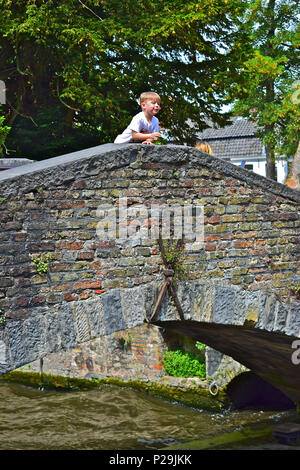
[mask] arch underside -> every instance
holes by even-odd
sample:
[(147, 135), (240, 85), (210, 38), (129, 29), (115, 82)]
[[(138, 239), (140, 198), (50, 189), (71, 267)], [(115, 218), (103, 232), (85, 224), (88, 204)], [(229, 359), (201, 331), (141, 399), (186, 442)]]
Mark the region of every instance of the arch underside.
[(185, 321), (157, 321), (153, 322), (154, 325), (188, 336), (205, 344), (231, 357), (245, 366), (260, 376), (280, 390), (296, 403), (300, 403), (300, 365), (292, 363), (292, 354), (296, 352), (292, 347), (292, 342), (298, 338), (281, 333), (271, 332), (255, 328), (233, 325), (199, 322), (191, 320)]

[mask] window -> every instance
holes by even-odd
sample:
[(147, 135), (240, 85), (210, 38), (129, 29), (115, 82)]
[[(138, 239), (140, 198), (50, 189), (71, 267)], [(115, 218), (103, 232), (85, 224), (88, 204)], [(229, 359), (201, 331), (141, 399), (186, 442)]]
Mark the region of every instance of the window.
[(248, 169), (249, 170), (253, 171), (253, 164), (245, 164), (244, 168)]

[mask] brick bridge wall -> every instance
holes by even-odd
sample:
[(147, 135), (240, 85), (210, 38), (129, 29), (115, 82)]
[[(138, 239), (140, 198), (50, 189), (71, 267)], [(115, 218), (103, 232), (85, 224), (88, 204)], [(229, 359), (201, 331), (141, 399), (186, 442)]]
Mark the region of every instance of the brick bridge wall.
[[(91, 306), (115, 288), (130, 288), (161, 279), (162, 260), (155, 240), (143, 240), (139, 243), (121, 243), (117, 240), (100, 240), (95, 233), (99, 220), (96, 210), (100, 204), (107, 203), (117, 206), (121, 197), (127, 197), (129, 205), (158, 203), (203, 205), (205, 229), (204, 246), (190, 251), (185, 256), (186, 278), (208, 280), (214, 283), (233, 284), (249, 291), (261, 290), (278, 295), (281, 300), (288, 302), (293, 294), (289, 287), (299, 284), (300, 193), (287, 187), (189, 147), (125, 145), (106, 145), (6, 171), (0, 174), (0, 307), (7, 320), (0, 328), (4, 337), (10, 326), (17, 325), (29, 318), (64, 311), (66, 315), (64, 327), (66, 332), (69, 316), (79, 305)], [(50, 252), (53, 257), (47, 273), (38, 275), (31, 257)], [(59, 342), (44, 352), (60, 349)], [(19, 366), (25, 358), (18, 360), (15, 356), (14, 365)], [(34, 336), (39, 334), (29, 329), (28, 334)], [(115, 329), (122, 329), (125, 325), (115, 325)]]

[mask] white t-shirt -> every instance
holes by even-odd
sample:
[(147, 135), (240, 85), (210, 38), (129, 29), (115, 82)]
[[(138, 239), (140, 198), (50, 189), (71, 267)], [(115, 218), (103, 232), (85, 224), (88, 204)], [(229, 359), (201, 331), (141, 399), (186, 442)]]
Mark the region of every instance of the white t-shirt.
[(122, 134), (118, 135), (113, 143), (129, 143), (132, 138), (132, 131), (140, 132), (144, 132), (148, 134), (155, 132), (159, 132), (159, 122), (157, 118), (153, 115), (151, 123), (148, 122), (145, 116), (144, 112), (140, 112), (132, 118), (132, 120), (128, 127), (124, 130)]

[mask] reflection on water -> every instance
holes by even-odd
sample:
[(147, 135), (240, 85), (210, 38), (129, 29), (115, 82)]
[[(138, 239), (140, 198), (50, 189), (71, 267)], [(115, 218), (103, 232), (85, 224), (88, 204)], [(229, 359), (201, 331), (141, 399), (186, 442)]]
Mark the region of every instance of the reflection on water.
[(16, 384), (0, 381), (0, 449), (44, 449), (65, 449), (114, 450), (157, 449), (189, 440), (212, 436), (232, 431), (252, 422), (279, 419), (288, 412), (241, 411), (237, 412), (211, 413), (170, 403), (133, 390), (107, 385), (95, 390), (75, 392), (42, 391)]

